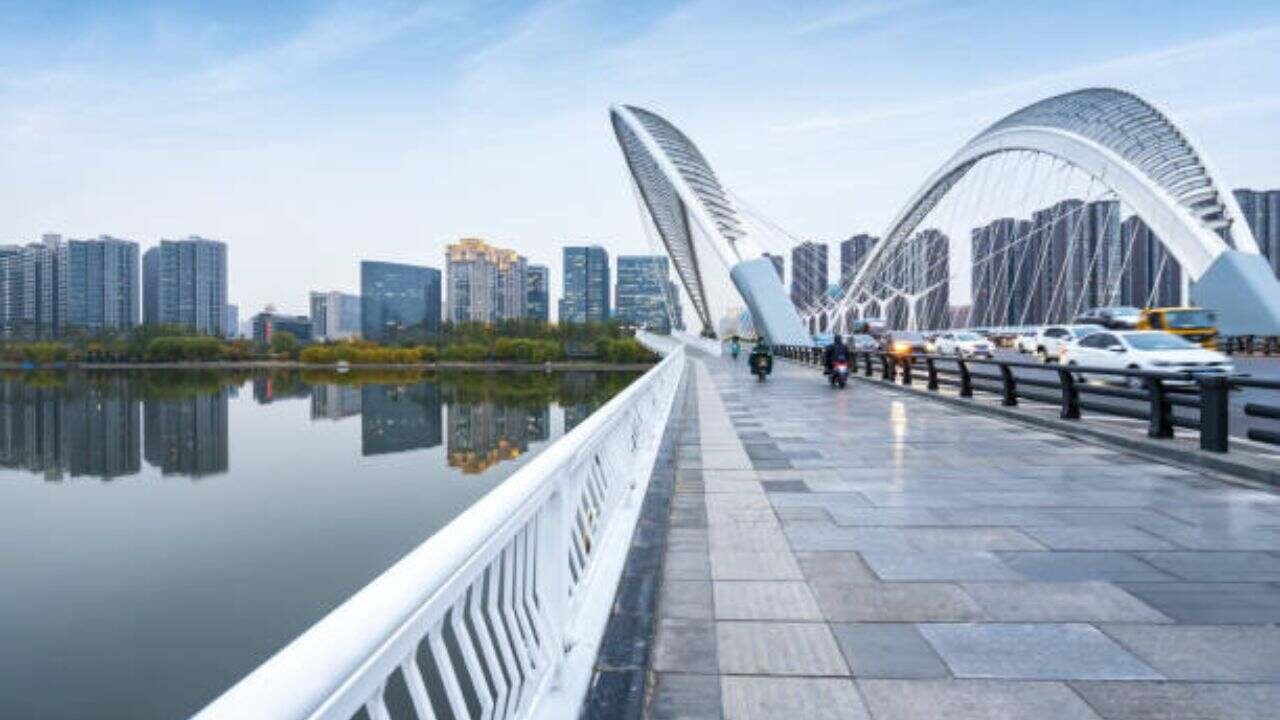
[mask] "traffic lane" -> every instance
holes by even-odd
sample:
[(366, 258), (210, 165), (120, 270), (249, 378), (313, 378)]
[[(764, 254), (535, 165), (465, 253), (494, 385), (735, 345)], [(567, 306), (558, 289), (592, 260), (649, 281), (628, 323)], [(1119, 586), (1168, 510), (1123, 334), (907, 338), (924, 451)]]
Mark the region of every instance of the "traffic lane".
[[(1280, 407), (1280, 391), (1260, 388), (1242, 388), (1231, 393), (1229, 401), (1229, 427), (1231, 436), (1245, 437), (1248, 430), (1252, 428), (1280, 432), (1280, 421), (1250, 417), (1245, 414), (1245, 405), (1249, 403), (1265, 404)], [(1249, 357), (1233, 356), (1237, 372), (1259, 379), (1280, 380), (1280, 357)], [(1031, 378), (1056, 382), (1058, 378), (1056, 363), (1042, 366), (1012, 368), (1015, 378)], [(1031, 363), (1036, 363), (1034, 355), (1020, 353), (1014, 350), (997, 349), (995, 359)], [(1097, 401), (1145, 411), (1146, 402), (1109, 397), (1094, 396)], [(1175, 416), (1192, 420), (1198, 419), (1198, 411), (1192, 408), (1174, 407)]]

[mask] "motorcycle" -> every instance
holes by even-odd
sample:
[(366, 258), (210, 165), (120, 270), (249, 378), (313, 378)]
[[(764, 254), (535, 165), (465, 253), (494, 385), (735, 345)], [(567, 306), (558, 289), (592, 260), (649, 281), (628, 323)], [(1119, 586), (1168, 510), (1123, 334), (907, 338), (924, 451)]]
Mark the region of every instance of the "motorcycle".
[(772, 356), (767, 350), (757, 346), (752, 352), (749, 359), (749, 364), (752, 374), (757, 376), (759, 382), (764, 382), (767, 376), (771, 373), (773, 361)]
[(734, 361), (736, 361), (740, 353), (740, 345), (738, 341), (734, 340), (731, 344), (731, 354)]
[(833, 362), (832, 367), (828, 374), (830, 384), (842, 389), (846, 387), (849, 375), (849, 365), (847, 361), (841, 360), (837, 360)]

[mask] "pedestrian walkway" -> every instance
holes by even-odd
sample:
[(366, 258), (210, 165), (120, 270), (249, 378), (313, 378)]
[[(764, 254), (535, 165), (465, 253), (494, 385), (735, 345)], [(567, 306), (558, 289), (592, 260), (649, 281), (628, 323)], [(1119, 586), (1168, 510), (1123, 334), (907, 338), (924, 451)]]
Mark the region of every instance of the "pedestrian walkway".
[(1276, 718), (1280, 704), (1280, 497), (861, 382), (836, 392), (813, 370), (780, 362), (768, 383), (756, 383), (742, 363), (693, 353), (690, 390), (696, 397), (696, 431), (681, 436), (648, 692), (647, 717), (736, 720), (853, 718), (904, 719)]

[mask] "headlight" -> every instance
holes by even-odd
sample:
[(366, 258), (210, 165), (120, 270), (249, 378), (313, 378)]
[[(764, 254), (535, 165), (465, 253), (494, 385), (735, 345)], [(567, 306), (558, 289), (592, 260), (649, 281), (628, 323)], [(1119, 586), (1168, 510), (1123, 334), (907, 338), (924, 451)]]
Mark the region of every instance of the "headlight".
[(910, 351), (911, 347), (910, 343), (901, 342), (897, 342), (893, 344), (893, 351), (896, 353), (905, 353)]

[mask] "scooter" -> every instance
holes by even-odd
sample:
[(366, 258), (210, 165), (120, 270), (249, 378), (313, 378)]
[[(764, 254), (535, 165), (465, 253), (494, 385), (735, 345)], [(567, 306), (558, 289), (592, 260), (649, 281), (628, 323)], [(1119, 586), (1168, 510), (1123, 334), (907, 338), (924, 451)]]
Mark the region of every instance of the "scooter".
[(759, 382), (764, 382), (767, 376), (771, 373), (773, 361), (771, 353), (766, 348), (758, 345), (752, 352), (749, 358), (749, 366), (752, 374), (757, 376)]
[(828, 374), (830, 384), (841, 389), (845, 388), (849, 377), (849, 365), (847, 361), (841, 360), (833, 361), (832, 367)]
[(731, 354), (734, 361), (736, 361), (740, 353), (740, 345), (738, 341), (734, 340), (731, 344)]

